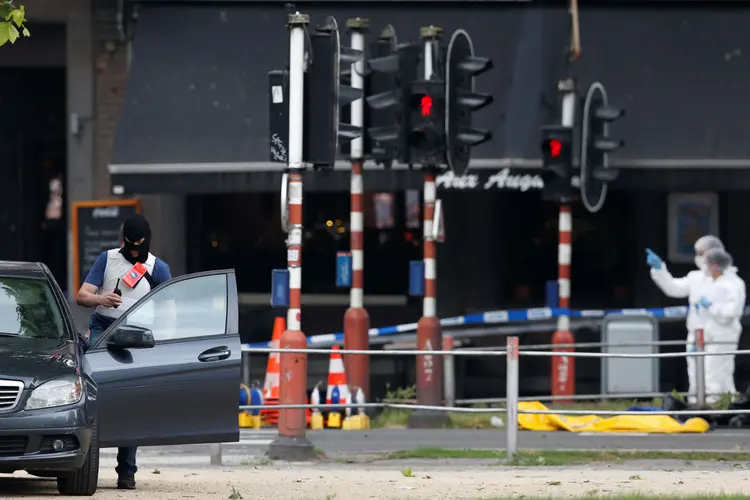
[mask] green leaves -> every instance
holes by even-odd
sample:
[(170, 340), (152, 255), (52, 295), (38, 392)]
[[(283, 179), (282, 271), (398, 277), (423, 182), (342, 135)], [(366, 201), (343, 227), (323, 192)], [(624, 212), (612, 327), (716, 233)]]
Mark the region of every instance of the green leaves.
[(17, 7), (13, 4), (13, 0), (0, 0), (0, 47), (9, 42), (13, 44), (21, 36), (27, 37), (30, 36), (30, 32), (25, 25), (27, 20), (25, 14), (25, 9), (23, 5)]

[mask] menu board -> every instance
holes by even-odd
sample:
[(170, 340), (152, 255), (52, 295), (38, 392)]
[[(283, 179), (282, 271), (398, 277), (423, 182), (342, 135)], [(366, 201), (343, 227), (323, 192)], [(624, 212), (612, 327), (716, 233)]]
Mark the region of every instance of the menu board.
[(73, 289), (76, 294), (99, 255), (104, 251), (121, 246), (121, 229), (125, 220), (131, 216), (140, 212), (139, 200), (127, 199), (125, 200), (110, 200), (74, 202), (72, 208), (73, 253), (74, 259), (73, 266), (74, 276)]

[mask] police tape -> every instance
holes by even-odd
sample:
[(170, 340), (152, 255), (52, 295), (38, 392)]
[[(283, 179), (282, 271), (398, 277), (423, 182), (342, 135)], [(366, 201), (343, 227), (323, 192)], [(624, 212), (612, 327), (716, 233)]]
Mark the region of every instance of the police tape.
[[(441, 326), (446, 327), (480, 325), (490, 325), (520, 322), (549, 320), (564, 316), (587, 319), (615, 315), (650, 316), (657, 318), (683, 318), (687, 316), (688, 306), (676, 306), (663, 308), (645, 308), (602, 310), (570, 310), (563, 308), (538, 308), (503, 310), (484, 312), (448, 318), (440, 320)], [(413, 332), (417, 330), (417, 322), (379, 328), (371, 328), (368, 333), (370, 338)], [(307, 338), (308, 345), (330, 345), (344, 340), (344, 332), (316, 335)], [(251, 343), (243, 346), (249, 348), (266, 348), (271, 347), (270, 342)], [(744, 315), (750, 315), (750, 306), (745, 308)]]

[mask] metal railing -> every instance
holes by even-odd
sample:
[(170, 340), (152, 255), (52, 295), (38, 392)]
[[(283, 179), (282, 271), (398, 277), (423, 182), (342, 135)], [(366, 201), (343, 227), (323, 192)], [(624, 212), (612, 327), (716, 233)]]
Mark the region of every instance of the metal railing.
[[(593, 415), (611, 416), (630, 415), (647, 416), (660, 415), (677, 416), (681, 415), (700, 416), (741, 415), (750, 414), (750, 410), (655, 410), (646, 412), (638, 411), (557, 409), (551, 410), (520, 410), (518, 402), (525, 399), (538, 400), (542, 398), (519, 398), (519, 357), (553, 357), (557, 356), (603, 358), (641, 359), (695, 357), (697, 374), (697, 398), (700, 404), (705, 401), (704, 360), (706, 356), (733, 356), (750, 355), (750, 350), (737, 350), (722, 352), (706, 352), (701, 345), (694, 352), (652, 353), (569, 352), (541, 351), (519, 348), (519, 337), (507, 337), (506, 349), (418, 350), (397, 350), (383, 351), (303, 348), (299, 349), (283, 348), (244, 348), (246, 352), (259, 353), (304, 354), (330, 354), (334, 352), (343, 355), (404, 356), (433, 355), (451, 359), (455, 356), (506, 357), (506, 396), (505, 401), (506, 408), (489, 408), (461, 407), (450, 404), (444, 406), (398, 403), (391, 402), (336, 404), (316, 404), (250, 405), (239, 406), (239, 410), (277, 409), (349, 409), (385, 408), (478, 414), (487, 413), (505, 413), (507, 417), (506, 431), (508, 460), (512, 460), (518, 452), (518, 414), (563, 415)], [(211, 450), (211, 464), (222, 464), (222, 444), (213, 444)], [(576, 396), (563, 396), (558, 399), (574, 399)], [(602, 395), (586, 395), (590, 399), (598, 398)], [(655, 344), (680, 345), (684, 342)], [(600, 347), (602, 343), (592, 343)], [(622, 398), (628, 395), (616, 395)]]

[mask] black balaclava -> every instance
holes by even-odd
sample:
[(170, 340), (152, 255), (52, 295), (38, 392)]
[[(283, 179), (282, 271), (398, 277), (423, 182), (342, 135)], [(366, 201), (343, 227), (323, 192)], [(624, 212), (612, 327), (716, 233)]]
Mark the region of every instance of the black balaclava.
[[(124, 256), (126, 260), (133, 264), (137, 262), (144, 263), (148, 257), (151, 238), (151, 232), (149, 224), (146, 218), (140, 214), (136, 214), (124, 221), (123, 230), (123, 235), (124, 245), (119, 252)], [(137, 251), (138, 255), (135, 257), (131, 256), (131, 251)], [(133, 244), (143, 239), (142, 243), (138, 245)]]

